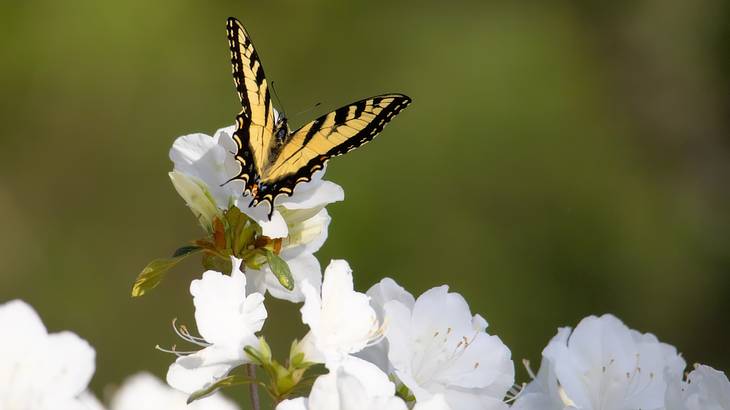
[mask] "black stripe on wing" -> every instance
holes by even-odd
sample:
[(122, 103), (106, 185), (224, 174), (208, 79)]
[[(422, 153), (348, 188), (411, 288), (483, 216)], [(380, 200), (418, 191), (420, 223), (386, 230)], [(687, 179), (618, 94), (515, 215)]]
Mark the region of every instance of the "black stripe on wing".
[[(247, 32), (241, 23), (233, 17), (229, 17), (226, 24), (231, 60), (233, 78), (242, 108), (240, 113), (236, 117), (236, 129), (233, 138), (238, 148), (234, 158), (241, 166), (241, 171), (230, 180), (242, 180), (245, 184), (244, 192), (249, 193), (258, 179), (256, 167), (252, 151), (250, 147), (250, 127), (252, 119), (252, 107), (246, 87), (245, 76), (243, 67), (246, 63), (252, 71), (257, 64), (255, 80), (259, 89), (265, 80), (262, 64)], [(266, 119), (268, 114), (270, 95), (267, 86), (265, 92)], [(251, 46), (251, 57), (245, 57), (244, 53)]]

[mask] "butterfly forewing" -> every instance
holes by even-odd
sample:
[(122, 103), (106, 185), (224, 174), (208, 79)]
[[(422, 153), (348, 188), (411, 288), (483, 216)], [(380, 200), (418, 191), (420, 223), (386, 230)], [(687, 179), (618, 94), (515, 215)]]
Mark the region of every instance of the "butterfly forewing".
[(389, 94), (369, 98), (340, 108), (316, 119), (293, 133), (290, 140), (281, 150), (272, 164), (261, 177), (263, 184), (261, 195), (262, 199), (271, 201), (279, 195), (291, 195), (296, 184), (311, 180), (312, 174), (321, 169), (331, 157), (344, 154), (372, 140), (392, 118), (410, 103), (410, 97), (398, 94)]
[(241, 113), (237, 117), (237, 128), (234, 138), (238, 146), (237, 160), (242, 164), (241, 178), (246, 180), (247, 190), (254, 182), (254, 172), (260, 174), (267, 163), (273, 138), (274, 112), (269, 89), (261, 62), (250, 38), (245, 29), (239, 21), (233, 18), (228, 18), (227, 27), (234, 81), (238, 92), (242, 107)]

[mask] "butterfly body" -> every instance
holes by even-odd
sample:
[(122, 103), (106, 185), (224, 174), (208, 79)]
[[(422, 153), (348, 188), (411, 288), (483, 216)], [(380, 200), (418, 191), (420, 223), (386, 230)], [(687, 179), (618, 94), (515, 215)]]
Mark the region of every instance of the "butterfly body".
[(261, 201), (269, 204), (269, 219), (273, 212), (275, 199), (280, 196), (291, 196), (298, 184), (310, 181), (314, 173), (322, 169), (327, 161), (332, 157), (344, 154), (372, 140), (390, 120), (411, 102), (410, 98), (401, 94), (384, 94), (352, 103), (322, 116), (294, 131), (290, 130), (286, 117), (277, 113), (273, 107), (270, 90), (259, 58), (250, 38), (242, 24), (234, 18), (228, 18), (227, 27), (234, 81), (243, 108), (236, 118), (236, 129), (233, 138), (238, 148), (235, 158), (241, 167), (240, 172), (232, 179), (241, 181), (245, 184), (244, 193), (252, 196), (250, 206), (257, 206)]

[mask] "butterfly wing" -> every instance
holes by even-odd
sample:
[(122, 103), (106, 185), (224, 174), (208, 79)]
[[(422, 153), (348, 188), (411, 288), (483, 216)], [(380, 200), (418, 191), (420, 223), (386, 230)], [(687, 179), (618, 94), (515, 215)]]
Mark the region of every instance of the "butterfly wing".
[[(280, 195), (292, 196), (295, 186), (299, 183), (311, 180), (313, 174), (322, 168), (331, 157), (344, 154), (372, 140), (384, 127), (388, 122), (411, 102), (410, 98), (401, 94), (387, 94), (364, 99), (338, 109), (318, 118), (295, 131), (261, 175), (260, 200), (273, 204), (275, 198)], [(259, 203), (258, 199), (253, 203)]]
[(227, 23), (227, 28), (234, 82), (243, 108), (236, 118), (237, 128), (233, 137), (238, 147), (236, 159), (241, 165), (241, 172), (233, 179), (239, 179), (244, 181), (246, 185), (246, 191), (250, 191), (256, 182), (256, 176), (261, 174), (267, 163), (273, 138), (274, 118), (274, 111), (269, 89), (261, 62), (248, 33), (240, 22), (234, 18), (228, 18)]

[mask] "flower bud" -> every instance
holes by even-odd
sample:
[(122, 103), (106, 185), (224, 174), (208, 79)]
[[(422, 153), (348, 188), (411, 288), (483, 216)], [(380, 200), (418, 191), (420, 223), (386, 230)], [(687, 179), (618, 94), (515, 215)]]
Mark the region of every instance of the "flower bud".
[(216, 218), (220, 219), (223, 215), (216, 205), (215, 201), (208, 190), (205, 184), (192, 177), (177, 171), (171, 171), (169, 176), (177, 192), (185, 201), (204, 229), (209, 232), (213, 232), (213, 222)]

